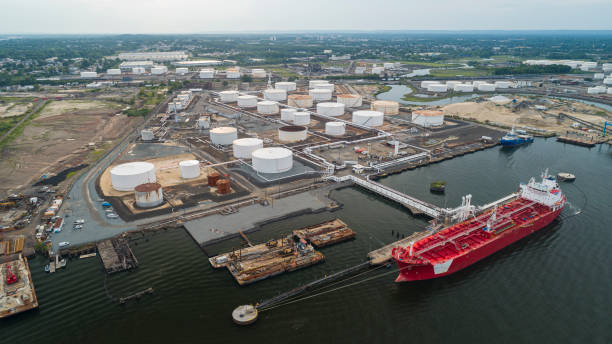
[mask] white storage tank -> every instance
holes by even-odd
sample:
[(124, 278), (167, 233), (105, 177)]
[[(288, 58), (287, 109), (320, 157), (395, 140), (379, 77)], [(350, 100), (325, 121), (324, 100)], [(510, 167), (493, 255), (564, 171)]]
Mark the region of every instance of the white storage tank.
[(198, 160), (187, 160), (179, 162), (179, 167), (181, 178), (185, 179), (189, 179), (196, 178), (200, 176), (200, 164)]
[(364, 110), (361, 110), (353, 112), (352, 117), (352, 122), (356, 124), (372, 127), (381, 126), (384, 121), (384, 113), (380, 111)]
[(176, 68), (175, 73), (179, 75), (184, 75), (188, 73), (188, 68), (182, 67), (178, 67), (180, 68)]
[(257, 112), (261, 114), (268, 115), (277, 114), (279, 111), (279, 105), (277, 102), (268, 100), (263, 100), (265, 101), (258, 102), (257, 105)]
[(167, 71), (168, 71), (166, 66), (156, 66), (151, 68), (151, 74), (154, 75), (161, 75), (167, 73)]
[(325, 89), (329, 90), (333, 93), (335, 89), (335, 85), (333, 84), (325, 83), (327, 84), (318, 84), (316, 85), (316, 89)]
[(213, 69), (201, 69), (199, 73), (199, 78), (202, 79), (210, 79), (214, 78), (215, 74), (215, 70)]
[(132, 69), (132, 73), (137, 75), (144, 74), (146, 72), (145, 68), (141, 67), (133, 67)]
[(141, 131), (141, 139), (144, 141), (150, 141), (154, 139), (154, 134), (152, 130), (148, 129), (144, 129), (142, 130)]
[(383, 113), (388, 115), (391, 114), (398, 114), (399, 112), (399, 103), (395, 101), (379, 100), (371, 102), (371, 110), (383, 112)]
[(344, 104), (340, 103), (326, 102), (322, 102), (324, 103), (318, 103), (317, 106), (317, 113), (323, 115), (335, 117), (344, 115), (345, 108)]
[(278, 137), (279, 141), (285, 143), (289, 143), (303, 141), (307, 139), (307, 127), (298, 125), (294, 125), (292, 126), (283, 126), (278, 129)]
[(445, 84), (429, 84), (427, 88), (428, 91), (431, 92), (447, 92), (447, 90), (448, 86)]
[(427, 89), (428, 86), (432, 84), (437, 84), (440, 82), (436, 81), (421, 81), (420, 86), (421, 88), (426, 89)]
[(605, 75), (604, 73), (594, 73), (593, 79), (597, 80), (601, 80), (604, 79)]
[(163, 192), (162, 188), (160, 184), (155, 182), (150, 183), (146, 183), (138, 185), (134, 188), (135, 196), (135, 201), (136, 207), (141, 208), (148, 208), (155, 207), (163, 203)]
[(612, 77), (607, 77), (609, 78), (605, 78), (603, 81), (604, 84), (607, 85), (612, 85)]
[(282, 121), (289, 122), (293, 122), (294, 120), (294, 115), (297, 111), (296, 109), (290, 108), (284, 108), (280, 110), (281, 120)]
[(378, 66), (380, 67), (372, 67), (371, 72), (371, 74), (375, 74), (379, 75), (383, 73), (384, 73), (385, 69), (386, 68), (382, 67)]
[(296, 125), (302, 125), (302, 126), (310, 124), (310, 113), (306, 112), (295, 112), (294, 114), (294, 118), (293, 123)]
[(239, 79), (241, 76), (240, 68), (238, 67), (234, 67), (236, 68), (228, 68), (226, 71), (226, 77), (229, 79)]
[(107, 75), (121, 75), (121, 70), (119, 69), (107, 69)]
[(384, 69), (393, 69), (395, 67), (394, 63), (387, 63), (389, 62), (383, 64)]
[(459, 83), (461, 84), (456, 84), (454, 87), (454, 91), (459, 92), (473, 92), (474, 86), (471, 84), (463, 83)]
[(266, 71), (263, 69), (252, 69), (252, 77), (255, 78), (265, 78), (266, 76)]
[(486, 92), (490, 92), (495, 91), (496, 86), (494, 84), (486, 83), (481, 83), (477, 85), (479, 91)]
[(238, 139), (233, 141), (233, 157), (240, 159), (251, 159), (252, 153), (258, 149), (263, 148), (263, 140), (256, 138), (244, 138)]
[(287, 91), (283, 89), (265, 89), (263, 93), (264, 95), (264, 99), (274, 101), (283, 101), (287, 99)]
[(310, 80), (309, 83), (309, 88), (316, 88), (316, 85), (321, 84), (328, 84), (328, 81), (324, 80)]
[(450, 90), (454, 89), (455, 85), (460, 84), (461, 84), (461, 81), (446, 81), (447, 89), (451, 89)]
[(311, 95), (313, 100), (318, 102), (319, 101), (330, 101), (332, 97), (332, 91), (328, 89), (322, 89), (317, 88), (309, 90), (309, 94)]
[(252, 95), (242, 95), (237, 97), (237, 105), (242, 108), (255, 108), (257, 105), (258, 100), (256, 96)]
[(412, 112), (412, 123), (426, 127), (439, 126), (443, 125), (444, 120), (444, 116), (442, 111), (430, 110), (416, 110)]
[(325, 125), (325, 132), (327, 135), (334, 136), (340, 136), (345, 135), (346, 129), (346, 124), (343, 122), (327, 122)]
[(238, 98), (239, 94), (239, 92), (235, 90), (225, 90), (227, 91), (223, 91), (219, 92), (220, 97), (220, 101), (224, 103), (236, 102)]
[(481, 84), (486, 83), (485, 81), (480, 81), (476, 80), (478, 81), (473, 81), (472, 84), (476, 90), (477, 88), (478, 90), (478, 86)]
[(213, 144), (222, 145), (230, 145), (233, 141), (237, 139), (237, 129), (232, 127), (218, 127), (210, 130), (209, 136)]
[(310, 95), (294, 94), (288, 96), (288, 105), (291, 106), (301, 108), (309, 108), (313, 106), (313, 97)]
[(511, 87), (512, 86), (512, 82), (508, 81), (495, 81), (494, 85), (496, 89), (497, 88), (502, 89), (507, 89)]
[(345, 107), (357, 107), (362, 106), (362, 96), (357, 94), (340, 94), (336, 96), (338, 104), (339, 103), (341, 103), (345, 105)]
[(288, 171), (293, 167), (293, 154), (289, 149), (278, 147), (271, 147), (269, 148), (260, 148), (252, 153), (252, 165), (255, 171), (262, 173), (280, 173)]
[(296, 91), (297, 87), (296, 83), (294, 82), (276, 82), (275, 84), (275, 88), (278, 89), (288, 91), (286, 92), (292, 91)]
[(148, 183), (155, 183), (156, 179), (155, 168), (153, 164), (146, 162), (131, 162), (118, 165), (110, 169), (111, 182), (114, 189), (118, 191), (133, 191), (137, 185)]

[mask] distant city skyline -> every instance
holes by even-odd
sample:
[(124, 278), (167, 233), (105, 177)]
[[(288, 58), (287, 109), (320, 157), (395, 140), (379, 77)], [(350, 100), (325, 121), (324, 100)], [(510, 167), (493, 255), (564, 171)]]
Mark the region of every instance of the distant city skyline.
[(376, 30), (612, 30), (612, 0), (467, 0), (463, 1), (441, 0), (436, 1), (392, 0), (374, 2), (339, 0), (284, 1), (280, 0), (238, 0), (228, 1), (158, 0), (143, 1), (133, 0), (108, 0), (95, 2), (87, 0), (29, 0), (18, 2), (11, 2), (4, 0), (2, 5), (3, 19), (0, 23), (0, 34), (63, 34), (170, 33), (277, 32), (297, 31)]

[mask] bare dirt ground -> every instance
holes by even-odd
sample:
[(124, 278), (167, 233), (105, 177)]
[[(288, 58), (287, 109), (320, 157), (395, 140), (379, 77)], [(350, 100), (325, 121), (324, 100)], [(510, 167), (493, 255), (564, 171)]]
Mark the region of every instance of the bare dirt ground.
[(121, 137), (144, 120), (140, 118), (130, 118), (124, 115), (115, 115), (119, 108), (118, 104), (96, 101), (78, 101), (52, 101), (24, 130), (21, 136), (3, 149), (0, 161), (0, 195), (16, 191), (28, 185), (45, 173), (54, 174), (72, 166), (90, 162), (95, 156), (86, 146), (92, 141), (99, 146), (108, 145), (108, 141), (112, 141)]
[(527, 98), (517, 98), (518, 103), (524, 101), (529, 103), (519, 109), (515, 113), (513, 110), (514, 104), (510, 103), (506, 104), (497, 104), (491, 101), (479, 102), (468, 102), (445, 105), (442, 109), (446, 115), (454, 115), (462, 118), (475, 120), (481, 122), (489, 121), (492, 125), (499, 124), (509, 127), (515, 125), (518, 127), (523, 126), (538, 128), (558, 133), (563, 133), (570, 129), (573, 121), (566, 119), (560, 120), (557, 118), (559, 113), (567, 114), (595, 124), (603, 125), (604, 121), (610, 118), (611, 114), (597, 107), (578, 102), (552, 99), (541, 105), (547, 108), (543, 110), (539, 110), (535, 108), (535, 103)]
[(5, 104), (0, 104), (0, 118), (5, 118), (23, 115), (31, 104), (32, 103), (7, 103)]

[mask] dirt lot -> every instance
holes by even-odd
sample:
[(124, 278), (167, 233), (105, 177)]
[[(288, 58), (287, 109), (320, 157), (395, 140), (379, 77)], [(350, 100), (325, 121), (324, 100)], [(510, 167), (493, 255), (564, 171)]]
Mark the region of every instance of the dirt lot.
[(115, 115), (118, 111), (119, 106), (114, 103), (78, 100), (80, 101), (53, 101), (26, 127), (21, 136), (9, 145), (1, 152), (0, 167), (0, 195), (14, 191), (30, 184), (34, 179), (38, 179), (44, 173), (55, 174), (66, 168), (87, 162), (96, 156), (85, 146), (90, 142), (94, 142), (99, 146), (108, 146), (107, 142), (120, 138), (132, 128), (144, 120), (140, 118), (129, 118), (123, 115)]
[(0, 104), (0, 118), (5, 118), (23, 115), (31, 104), (32, 103), (14, 103), (10, 102), (5, 104)]
[[(501, 124), (505, 126), (509, 126), (516, 125), (517, 127), (524, 126), (532, 127), (560, 133), (564, 133), (572, 125), (573, 121), (566, 119), (560, 121), (557, 117), (559, 113), (568, 114), (592, 123), (603, 125), (604, 121), (610, 118), (610, 114), (599, 108), (578, 102), (573, 102), (565, 100), (559, 100), (553, 99), (541, 104), (526, 98), (518, 98), (517, 103), (526, 102), (516, 112), (512, 111), (515, 104), (511, 103), (505, 104), (498, 104), (488, 101), (479, 103), (475, 102), (468, 102), (446, 105), (442, 109), (446, 115), (457, 115), (463, 118), (476, 120), (482, 122), (488, 121), (492, 124)], [(534, 105), (540, 105), (546, 108), (542, 110), (536, 109)]]

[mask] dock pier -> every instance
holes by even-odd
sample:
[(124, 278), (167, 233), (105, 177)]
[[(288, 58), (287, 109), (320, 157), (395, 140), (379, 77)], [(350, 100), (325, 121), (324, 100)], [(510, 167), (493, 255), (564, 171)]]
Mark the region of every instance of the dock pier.
[(128, 301), (134, 299), (138, 299), (144, 295), (148, 294), (152, 294), (154, 291), (155, 290), (151, 287), (150, 287), (146, 289), (128, 296), (119, 298), (119, 302), (120, 304), (124, 304)]
[(135, 268), (138, 266), (138, 261), (129, 246), (126, 238), (120, 237), (102, 241), (97, 244), (98, 251), (106, 272), (109, 274)]

